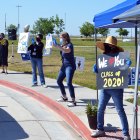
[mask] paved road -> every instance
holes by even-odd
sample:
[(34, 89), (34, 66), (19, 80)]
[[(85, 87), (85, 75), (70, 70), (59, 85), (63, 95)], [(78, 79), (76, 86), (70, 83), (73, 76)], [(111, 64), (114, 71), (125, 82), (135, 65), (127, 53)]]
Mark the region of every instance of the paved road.
[(59, 116), (49, 108), (40, 102), (29, 96), (16, 91), (1, 85), (0, 86), (0, 140), (15, 140), (19, 139), (36, 140), (82, 140), (82, 138)]

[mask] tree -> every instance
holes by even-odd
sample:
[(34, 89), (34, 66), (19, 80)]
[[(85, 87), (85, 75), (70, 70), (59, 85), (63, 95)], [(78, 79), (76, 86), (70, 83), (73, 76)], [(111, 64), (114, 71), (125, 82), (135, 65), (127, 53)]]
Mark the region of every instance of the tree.
[(6, 28), (6, 32), (7, 31), (11, 29), (15, 29), (17, 32), (17, 27), (15, 25), (11, 24)]
[(107, 37), (107, 36), (109, 33), (109, 29), (107, 28), (99, 28), (98, 31), (98, 33), (102, 35), (103, 37)]
[(35, 22), (33, 26), (33, 30), (30, 31), (35, 34), (39, 32), (40, 33), (44, 35), (48, 34), (49, 33), (53, 33), (55, 32), (58, 36), (64, 29), (64, 21), (57, 16), (59, 15), (56, 15), (55, 19), (53, 16), (48, 19), (49, 18), (40, 18)]
[(57, 14), (54, 20), (55, 28), (55, 32), (58, 36), (64, 29), (64, 24), (65, 26), (63, 19), (60, 19), (58, 16)]
[(30, 30), (30, 31), (32, 34), (36, 34), (38, 33), (34, 30)]
[(123, 39), (123, 36), (127, 36), (129, 33), (130, 32), (125, 29), (121, 28), (120, 28), (117, 30), (115, 31), (119, 33), (119, 37), (120, 35)]
[(93, 24), (89, 23), (90, 22), (85, 22), (82, 26), (81, 28), (80, 26), (80, 31), (81, 35), (83, 35), (87, 37), (93, 35), (94, 35), (94, 28)]
[(33, 26), (33, 31), (34, 33), (38, 33), (38, 32), (44, 35), (48, 34), (49, 33), (53, 33), (55, 25), (54, 26), (54, 22), (53, 18), (47, 19), (49, 18), (39, 18), (35, 23)]

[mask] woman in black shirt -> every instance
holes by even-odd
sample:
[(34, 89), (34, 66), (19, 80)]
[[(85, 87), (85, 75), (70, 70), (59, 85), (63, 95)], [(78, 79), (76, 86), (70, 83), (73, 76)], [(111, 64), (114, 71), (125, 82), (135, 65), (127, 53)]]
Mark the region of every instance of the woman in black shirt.
[(37, 78), (37, 67), (38, 69), (38, 70), (40, 78), (40, 82), (43, 87), (46, 87), (45, 82), (44, 74), (43, 69), (43, 60), (42, 51), (43, 53), (44, 44), (40, 41), (43, 39), (43, 35), (42, 34), (38, 34), (36, 37), (36, 42), (33, 42), (28, 48), (29, 53), (30, 53), (32, 68), (32, 73), (33, 77), (32, 81), (33, 85), (31, 86), (36, 86), (38, 85)]

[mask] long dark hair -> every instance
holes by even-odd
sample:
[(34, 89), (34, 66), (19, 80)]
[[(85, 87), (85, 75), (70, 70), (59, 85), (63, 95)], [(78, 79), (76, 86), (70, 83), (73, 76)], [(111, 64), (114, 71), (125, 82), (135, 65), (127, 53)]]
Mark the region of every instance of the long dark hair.
[(64, 39), (65, 38), (67, 43), (70, 43), (71, 42), (69, 34), (66, 32), (62, 32), (61, 35)]

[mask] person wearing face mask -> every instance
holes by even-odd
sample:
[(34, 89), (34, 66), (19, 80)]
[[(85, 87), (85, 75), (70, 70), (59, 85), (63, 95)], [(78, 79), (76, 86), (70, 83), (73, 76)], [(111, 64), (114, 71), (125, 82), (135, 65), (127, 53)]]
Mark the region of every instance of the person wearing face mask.
[(28, 51), (30, 55), (31, 62), (32, 68), (32, 85), (33, 87), (38, 85), (37, 76), (37, 68), (38, 70), (39, 73), (41, 86), (46, 87), (45, 82), (44, 74), (43, 69), (43, 57), (42, 55), (44, 54), (42, 54), (44, 46), (43, 42), (40, 41), (43, 39), (43, 35), (42, 34), (38, 34), (36, 37), (36, 43), (33, 39), (32, 42), (32, 44), (28, 47)]
[(7, 70), (8, 64), (8, 48), (9, 44), (7, 39), (5, 37), (4, 33), (1, 33), (0, 36), (0, 66), (2, 66), (2, 72), (0, 73), (3, 73), (8, 74)]
[(55, 47), (59, 49), (61, 53), (60, 52), (62, 59), (62, 65), (59, 72), (57, 80), (57, 84), (58, 84), (62, 95), (61, 98), (57, 99), (58, 102), (63, 102), (68, 101), (68, 98), (66, 94), (65, 88), (63, 84), (63, 81), (65, 78), (66, 77), (67, 84), (70, 94), (72, 101), (67, 105), (70, 107), (76, 106), (75, 95), (75, 93), (74, 88), (72, 84), (72, 80), (74, 75), (74, 73), (76, 69), (75, 61), (74, 56), (74, 49), (73, 44), (72, 44), (68, 33), (67, 32), (63, 32), (60, 36), (60, 45), (59, 45), (56, 43), (53, 44)]

